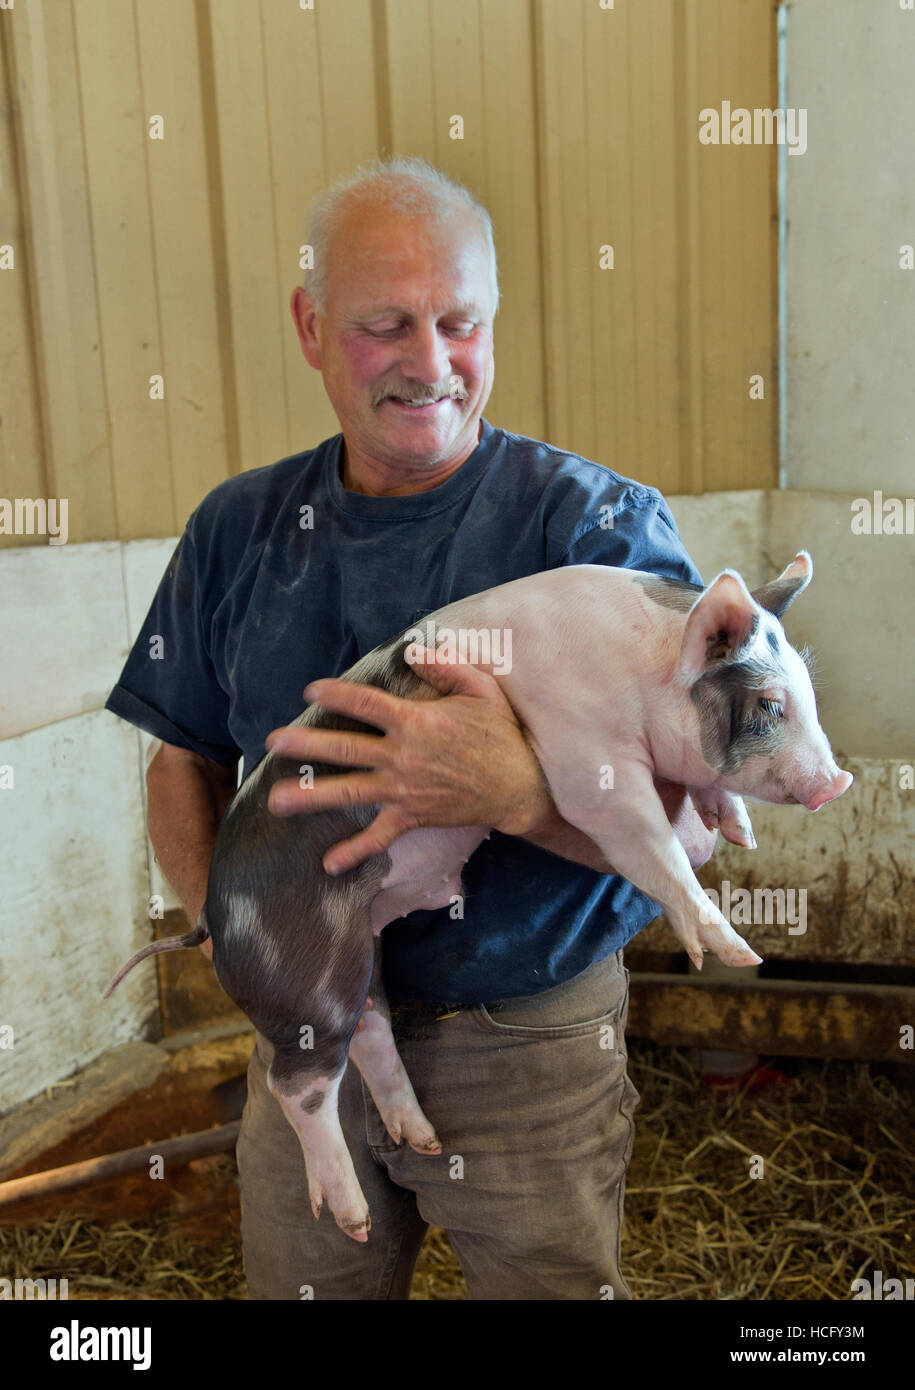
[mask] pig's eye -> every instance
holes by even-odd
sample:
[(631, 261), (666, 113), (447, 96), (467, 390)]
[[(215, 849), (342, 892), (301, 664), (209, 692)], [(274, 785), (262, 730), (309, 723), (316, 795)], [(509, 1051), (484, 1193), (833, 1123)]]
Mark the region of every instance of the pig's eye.
[(783, 707), (776, 701), (761, 698), (758, 702), (760, 708), (765, 712), (777, 718), (783, 717), (784, 713)]

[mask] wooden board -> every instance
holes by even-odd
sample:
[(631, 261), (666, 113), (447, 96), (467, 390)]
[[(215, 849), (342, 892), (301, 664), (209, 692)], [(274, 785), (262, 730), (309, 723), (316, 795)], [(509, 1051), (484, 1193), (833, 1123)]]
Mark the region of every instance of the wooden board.
[(656, 1043), (778, 1055), (867, 1059), (912, 1064), (915, 1051), (900, 1047), (900, 1029), (915, 1019), (915, 988), (880, 985), (831, 984), (750, 978), (729, 983), (706, 983), (700, 977), (631, 972), (630, 1007), (626, 1030), (628, 1036), (649, 1038)]

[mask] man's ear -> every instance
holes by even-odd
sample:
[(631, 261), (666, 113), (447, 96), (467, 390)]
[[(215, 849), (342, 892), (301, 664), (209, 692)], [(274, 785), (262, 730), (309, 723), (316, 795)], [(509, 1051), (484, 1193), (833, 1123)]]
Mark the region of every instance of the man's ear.
[(700, 596), (689, 612), (681, 645), (678, 667), (680, 674), (691, 682), (704, 673), (711, 664), (726, 659), (734, 659), (752, 640), (759, 625), (759, 613), (756, 605), (741, 577), (733, 571), (724, 570)]
[(777, 579), (753, 592), (753, 597), (758, 604), (779, 618), (786, 609), (810, 582), (813, 572), (812, 560), (807, 550), (802, 550)]
[(299, 285), (293, 290), (290, 301), (290, 308), (303, 354), (311, 367), (320, 370), (322, 365), (320, 336), (315, 305), (308, 291)]

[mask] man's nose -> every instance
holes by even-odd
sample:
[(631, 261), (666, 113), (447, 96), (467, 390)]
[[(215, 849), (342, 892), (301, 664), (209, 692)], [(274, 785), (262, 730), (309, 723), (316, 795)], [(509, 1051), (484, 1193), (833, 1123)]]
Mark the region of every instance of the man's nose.
[(404, 375), (427, 385), (433, 385), (446, 379), (450, 373), (450, 348), (434, 324), (419, 324), (414, 327), (401, 365)]

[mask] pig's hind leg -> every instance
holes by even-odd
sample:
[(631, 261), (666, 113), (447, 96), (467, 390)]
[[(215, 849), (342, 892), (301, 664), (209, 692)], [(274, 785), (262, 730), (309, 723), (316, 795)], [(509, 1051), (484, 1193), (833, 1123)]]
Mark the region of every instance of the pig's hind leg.
[(268, 1075), (268, 1086), (299, 1139), (305, 1160), (310, 1202), (314, 1214), (317, 1219), (326, 1200), (339, 1228), (357, 1241), (364, 1243), (371, 1225), (368, 1205), (358, 1180), (339, 1120), (338, 1093), (346, 1066), (346, 1052), (344, 1047), (342, 1065), (335, 1073), (296, 1075), (292, 1073), (279, 1082), (275, 1078), (272, 1063)]
[[(355, 1240), (365, 1242), (370, 1225), (368, 1206), (357, 1177), (338, 1117), (338, 1093), (348, 1061), (348, 1048), (364, 1006), (373, 969), (374, 945), (368, 906), (338, 888), (325, 896), (322, 911), (313, 915), (306, 929), (283, 941), (283, 949), (271, 949), (261, 936), (247, 954), (248, 995), (257, 994), (259, 1007), (246, 1010), (274, 1050), (267, 1076), (268, 1085), (299, 1140), (305, 1160), (311, 1208), (318, 1218), (325, 1200), (340, 1228)], [(255, 957), (264, 970), (254, 971)]]
[(391, 1027), (388, 1007), (381, 976), (381, 944), (379, 940), (376, 944), (375, 968), (370, 992), (371, 1006), (364, 1014), (349, 1046), (349, 1055), (363, 1076), (387, 1130), (394, 1142), (399, 1144), (403, 1138), (419, 1154), (441, 1153), (441, 1145), (433, 1127), (422, 1110), (397, 1050)]

